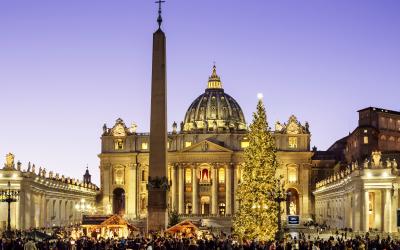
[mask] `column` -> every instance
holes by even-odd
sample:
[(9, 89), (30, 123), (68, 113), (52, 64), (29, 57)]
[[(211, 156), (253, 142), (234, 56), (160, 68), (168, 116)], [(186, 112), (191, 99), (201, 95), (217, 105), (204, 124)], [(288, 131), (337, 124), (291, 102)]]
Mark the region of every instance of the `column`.
[(397, 224), (397, 217), (398, 199), (398, 188), (397, 184), (394, 184), (394, 187), (392, 199), (392, 209), (391, 213), (392, 217), (391, 232), (396, 232), (398, 231)]
[(185, 183), (184, 176), (184, 166), (180, 165), (178, 165), (178, 180), (179, 178), (178, 185), (178, 200), (179, 204), (178, 211), (179, 214), (183, 214), (185, 213), (184, 194), (185, 192), (184, 187)]
[(239, 166), (237, 163), (235, 166), (234, 164), (234, 175), (233, 182), (234, 180), (233, 187), (233, 194), (234, 206), (233, 213), (237, 212), (239, 207), (239, 202), (236, 196), (236, 194), (238, 189), (239, 179), (240, 175), (239, 174), (240, 171)]
[(101, 180), (104, 182), (102, 182), (103, 188), (102, 190), (103, 194), (103, 206), (105, 210), (106, 212), (109, 204), (111, 199), (110, 194), (110, 186), (112, 183), (112, 178), (110, 172), (111, 172), (110, 169), (112, 168), (111, 164), (105, 164), (103, 163), (100, 167), (101, 174), (102, 176)]
[(392, 222), (391, 213), (392, 207), (391, 190), (389, 189), (385, 189), (384, 194), (385, 199), (381, 199), (384, 200), (384, 218), (383, 223), (384, 221), (384, 232), (392, 232), (391, 227)]
[(36, 227), (36, 216), (35, 205), (35, 201), (36, 195), (33, 193), (31, 193), (30, 206), (30, 227)]
[(193, 166), (192, 171), (192, 213), (195, 214), (199, 214), (198, 203), (198, 185), (197, 170), (197, 166)]
[(23, 198), (24, 202), (23, 206), (24, 210), (24, 229), (28, 229), (31, 228), (31, 193), (28, 191), (27, 191), (23, 193)]
[(138, 194), (137, 185), (138, 181), (137, 174), (138, 164), (136, 163), (134, 163), (131, 171), (132, 179), (130, 179), (134, 182), (131, 185), (132, 194), (129, 196), (131, 197), (130, 199), (132, 203), (132, 210), (131, 212), (133, 217), (136, 218), (137, 218), (137, 198)]
[(172, 195), (171, 193), (172, 199), (172, 210), (174, 211), (178, 211), (178, 196), (177, 198), (178, 190), (178, 185), (176, 176), (177, 174), (176, 167), (177, 167), (174, 163), (171, 167), (171, 173), (172, 191)]
[(226, 181), (225, 179), (226, 185), (226, 213), (227, 215), (231, 215), (232, 213), (232, 165), (230, 164), (228, 164), (226, 168)]
[(136, 204), (136, 218), (139, 218), (140, 220), (140, 212), (141, 214), (140, 205), (140, 194), (141, 190), (140, 189), (140, 185), (142, 180), (141, 179), (141, 172), (145, 167), (145, 165), (143, 164), (137, 163), (136, 170), (136, 186), (135, 184), (136, 190), (136, 194), (135, 198)]
[(369, 194), (368, 190), (364, 190), (364, 196), (363, 213), (363, 226), (362, 230), (366, 232), (370, 231), (369, 230)]
[(211, 191), (212, 195), (211, 202), (211, 214), (216, 215), (218, 214), (218, 186), (219, 184), (217, 174), (217, 166), (215, 165), (213, 165), (211, 170), (212, 172), (212, 177), (211, 181), (212, 181)]
[(362, 230), (361, 225), (361, 219), (362, 210), (361, 201), (362, 191), (359, 189), (355, 189), (353, 195), (353, 202), (352, 217), (353, 215), (352, 224), (353, 222), (352, 227), (354, 231), (360, 231)]

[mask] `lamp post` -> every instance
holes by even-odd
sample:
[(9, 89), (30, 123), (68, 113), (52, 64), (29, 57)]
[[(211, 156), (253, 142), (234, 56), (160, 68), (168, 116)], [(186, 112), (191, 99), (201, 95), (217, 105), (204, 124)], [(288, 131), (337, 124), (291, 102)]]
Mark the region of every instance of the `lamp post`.
[(277, 190), (274, 197), (275, 202), (277, 202), (278, 208), (277, 214), (278, 218), (278, 230), (276, 234), (276, 238), (277, 240), (281, 240), (283, 238), (283, 234), (281, 216), (281, 202), (286, 201), (286, 195), (284, 191), (284, 183), (281, 184), (279, 180), (277, 182)]
[(8, 212), (7, 223), (8, 221), (7, 228), (7, 234), (10, 235), (11, 235), (11, 220), (10, 207), (12, 202), (14, 202), (18, 201), (20, 192), (18, 191), (20, 190), (12, 190), (11, 188), (10, 181), (8, 181), (8, 189), (2, 190), (0, 192), (0, 201), (3, 202), (7, 202), (8, 204)]

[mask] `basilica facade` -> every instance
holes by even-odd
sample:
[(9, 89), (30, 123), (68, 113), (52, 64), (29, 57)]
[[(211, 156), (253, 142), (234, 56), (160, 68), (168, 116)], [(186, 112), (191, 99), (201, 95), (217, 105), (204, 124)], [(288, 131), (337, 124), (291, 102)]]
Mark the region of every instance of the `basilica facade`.
[[(169, 210), (178, 212), (181, 217), (216, 218), (229, 218), (238, 210), (238, 203), (235, 194), (242, 177), (243, 153), (248, 144), (246, 122), (241, 107), (235, 99), (226, 93), (214, 66), (205, 91), (191, 103), (180, 125), (174, 122), (172, 126), (172, 131), (168, 133), (168, 177), (170, 188), (168, 203)], [(100, 166), (101, 180), (101, 205), (105, 211), (122, 214), (131, 219), (138, 219), (147, 217), (147, 191), (149, 156), (149, 133), (137, 133), (135, 124), (129, 126), (121, 119), (117, 119), (112, 128), (104, 125), (101, 140)], [(304, 220), (312, 218), (314, 214), (314, 201), (312, 195), (312, 189), (318, 176), (328, 175), (333, 162), (332, 159), (314, 158), (315, 152), (310, 150), (310, 133), (308, 123), (302, 124), (293, 115), (284, 123), (277, 122), (273, 133), (278, 151), (280, 165), (276, 175), (283, 178), (288, 197), (285, 212), (298, 215)]]

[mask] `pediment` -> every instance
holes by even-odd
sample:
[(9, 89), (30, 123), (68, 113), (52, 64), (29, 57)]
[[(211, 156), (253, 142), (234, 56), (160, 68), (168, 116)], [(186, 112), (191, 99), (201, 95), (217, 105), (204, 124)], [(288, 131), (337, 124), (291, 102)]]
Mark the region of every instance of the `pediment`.
[(181, 152), (222, 152), (229, 153), (234, 152), (230, 149), (213, 142), (209, 140), (204, 140), (181, 150)]

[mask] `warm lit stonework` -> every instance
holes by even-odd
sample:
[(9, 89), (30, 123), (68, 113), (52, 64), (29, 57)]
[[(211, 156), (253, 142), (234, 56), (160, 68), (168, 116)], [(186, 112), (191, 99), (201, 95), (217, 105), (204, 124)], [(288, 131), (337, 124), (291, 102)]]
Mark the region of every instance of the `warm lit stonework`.
[[(95, 213), (95, 198), (98, 191), (97, 186), (91, 183), (90, 176), (87, 170), (83, 181), (69, 178), (52, 172), (47, 172), (46, 169), (38, 168), (33, 164), (29, 164), (24, 170), (20, 162), (14, 163), (14, 157), (11, 153), (6, 156), (6, 162), (3, 169), (0, 170), (0, 188), (3, 190), (8, 188), (8, 183), (10, 183), (10, 189), (20, 191), (18, 201), (11, 204), (11, 228), (24, 229), (44, 227), (63, 226), (75, 225), (80, 223), (82, 214), (76, 207), (84, 203), (86, 208), (93, 208), (85, 211), (89, 213)], [(7, 218), (7, 204), (3, 202), (0, 205), (0, 222), (0, 228), (6, 228)]]
[[(241, 170), (243, 162), (243, 150), (248, 145), (246, 124), (242, 110), (236, 100), (225, 92), (220, 79), (214, 66), (205, 92), (195, 99), (189, 107), (179, 128), (175, 122), (172, 127), (172, 131), (168, 135), (168, 178), (171, 186), (168, 201), (168, 208), (177, 211), (182, 217), (203, 218), (206, 223), (211, 220), (215, 220), (224, 227), (230, 227), (231, 220), (230, 216), (238, 209), (238, 204), (235, 199), (235, 191), (241, 179)], [(104, 126), (100, 159), (102, 203), (103, 210), (111, 208), (110, 212), (123, 214), (132, 219), (139, 219), (147, 217), (147, 188), (149, 157), (149, 133), (136, 133), (136, 124), (129, 127), (119, 118), (113, 127)], [(290, 193), (288, 202), (284, 209), (289, 212), (290, 204), (292, 213), (300, 215), (302, 219), (306, 220), (313, 217), (314, 212), (313, 207), (312, 189), (314, 181), (327, 166), (332, 166), (334, 159), (312, 159), (316, 152), (310, 151), (310, 133), (308, 124), (303, 125), (292, 115), (286, 123), (276, 123), (274, 135), (278, 151), (278, 156), (281, 163), (277, 175), (282, 175), (285, 181), (285, 186)], [(120, 141), (124, 142), (121, 147), (116, 148), (115, 144)]]
[(315, 209), (316, 213), (316, 221), (319, 223), (326, 223), (334, 228), (351, 228), (357, 231), (368, 231), (371, 229), (388, 232), (397, 232), (396, 213), (399, 202), (398, 198), (399, 192), (398, 188), (400, 180), (398, 169), (397, 160), (388, 158), (382, 160), (381, 153), (377, 151), (372, 153), (370, 160), (366, 159), (362, 163), (354, 162), (345, 169), (317, 183), (316, 190), (314, 192), (316, 205)]

